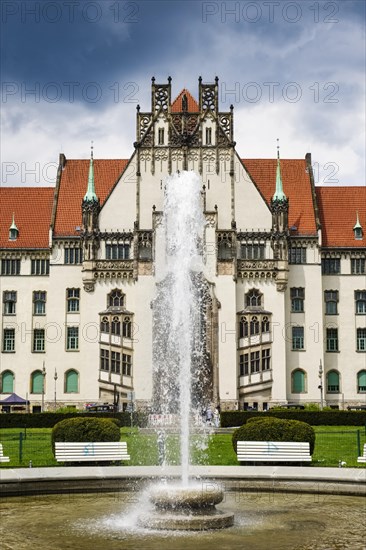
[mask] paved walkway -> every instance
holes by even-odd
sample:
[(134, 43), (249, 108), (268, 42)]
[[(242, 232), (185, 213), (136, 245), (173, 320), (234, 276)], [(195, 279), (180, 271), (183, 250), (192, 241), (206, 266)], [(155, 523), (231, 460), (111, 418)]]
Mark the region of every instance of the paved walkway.
[[(213, 483), (218, 483), (231, 490), (260, 491), (313, 492), (355, 495), (366, 495), (366, 470), (353, 468), (329, 468), (282, 466), (190, 466), (190, 476)], [(0, 495), (15, 495), (77, 491), (106, 491), (131, 490), (131, 487), (138, 488), (151, 480), (163, 477), (172, 478), (180, 478), (180, 468), (172, 466), (164, 468), (156, 466), (64, 466), (66, 467), (4, 469), (0, 470)]]

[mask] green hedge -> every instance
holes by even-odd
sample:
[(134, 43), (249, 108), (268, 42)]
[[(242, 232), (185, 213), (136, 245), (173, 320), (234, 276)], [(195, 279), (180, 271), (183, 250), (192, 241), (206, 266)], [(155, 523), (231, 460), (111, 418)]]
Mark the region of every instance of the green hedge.
[(309, 442), (310, 446), (310, 454), (313, 454), (315, 442), (315, 433), (313, 428), (308, 424), (302, 421), (281, 419), (268, 416), (255, 419), (253, 418), (235, 431), (232, 437), (232, 442), (235, 453), (237, 449), (237, 441), (284, 441)]
[(236, 427), (241, 426), (247, 422), (249, 418), (273, 417), (291, 420), (297, 420), (305, 422), (311, 425), (335, 425), (344, 426), (348, 425), (357, 426), (364, 426), (366, 423), (366, 411), (339, 411), (341, 410), (326, 411), (286, 410), (280, 411), (275, 411), (264, 412), (244, 411), (225, 411), (221, 413), (221, 427)]
[(89, 417), (81, 416), (81, 417), (65, 419), (57, 423), (52, 430), (52, 448), (54, 453), (55, 442), (112, 442), (120, 440), (120, 429), (115, 419)]
[[(84, 412), (76, 413), (59, 413), (45, 412), (43, 413), (38, 413), (22, 414), (20, 413), (0, 414), (0, 428), (51, 428), (61, 421), (70, 418), (91, 417), (117, 419), (119, 422), (120, 426), (131, 426), (131, 418), (130, 413), (125, 412), (117, 413), (90, 413)], [(143, 427), (147, 425), (147, 414), (136, 412), (133, 415), (133, 425), (136, 426)]]

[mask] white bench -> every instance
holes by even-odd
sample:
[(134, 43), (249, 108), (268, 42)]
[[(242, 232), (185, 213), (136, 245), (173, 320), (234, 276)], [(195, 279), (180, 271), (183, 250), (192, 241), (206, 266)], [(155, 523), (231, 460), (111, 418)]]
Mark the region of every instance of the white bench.
[(364, 444), (363, 451), (363, 456), (358, 457), (357, 462), (360, 463), (366, 463), (366, 444)]
[(108, 461), (113, 461), (130, 460), (130, 456), (127, 452), (127, 442), (55, 442), (55, 457), (58, 462), (88, 462), (93, 461), (97, 462)]
[(312, 458), (310, 454), (310, 446), (308, 442), (294, 442), (272, 441), (237, 441), (237, 458), (239, 462), (311, 462)]
[(4, 456), (3, 451), (3, 447), (1, 443), (0, 445), (0, 462), (9, 462), (10, 460), (10, 458), (6, 456)]

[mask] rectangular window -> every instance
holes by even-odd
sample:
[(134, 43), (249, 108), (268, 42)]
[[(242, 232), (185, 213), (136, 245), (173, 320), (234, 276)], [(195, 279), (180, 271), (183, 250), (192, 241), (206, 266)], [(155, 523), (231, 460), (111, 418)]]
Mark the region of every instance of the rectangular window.
[(357, 351), (360, 351), (365, 352), (366, 350), (366, 328), (358, 328), (357, 331)]
[(366, 263), (364, 258), (354, 258), (356, 259), (351, 259), (351, 273), (354, 274), (365, 274), (366, 272), (365, 267), (365, 263)]
[(41, 276), (44, 275), (49, 275), (49, 260), (43, 259), (32, 259), (31, 262), (31, 275)]
[(306, 248), (302, 247), (291, 247), (293, 248), (289, 248), (289, 264), (306, 264)]
[(158, 145), (164, 145), (164, 128), (159, 128), (158, 131)]
[(15, 329), (13, 328), (8, 328), (3, 330), (3, 352), (14, 352), (15, 350)]
[(80, 349), (79, 348), (79, 327), (67, 327), (67, 336), (66, 349), (71, 351)]
[(245, 353), (247, 354), (241, 354), (239, 358), (239, 368), (240, 376), (248, 375), (249, 373), (249, 354)]
[(45, 315), (46, 311), (46, 292), (44, 291), (34, 291), (33, 294), (33, 314), (36, 315)]
[(111, 354), (111, 372), (113, 373), (120, 374), (121, 370), (121, 354), (117, 352), (112, 351)]
[(338, 258), (324, 258), (321, 260), (322, 268), (322, 274), (326, 275), (339, 274), (340, 274), (340, 259)]
[(132, 370), (132, 358), (130, 355), (126, 354), (122, 354), (122, 363), (123, 375), (126, 376), (131, 376)]
[(339, 294), (337, 290), (330, 290), (328, 291), (324, 291), (325, 309), (326, 316), (327, 315), (337, 315), (338, 313), (337, 307), (338, 309)]
[(255, 373), (260, 371), (260, 351), (250, 352), (250, 369), (251, 373)]
[(4, 315), (15, 315), (16, 313), (17, 292), (15, 291), (4, 291), (3, 294), (3, 309)]
[(298, 288), (294, 287), (290, 289), (291, 303), (291, 311), (294, 312), (304, 312), (305, 289), (300, 287)]
[(109, 371), (109, 350), (103, 349), (101, 349), (100, 352), (100, 369), (104, 371)]
[(21, 260), (19, 259), (2, 259), (1, 262), (1, 275), (4, 276), (16, 275), (20, 275)]
[(326, 331), (326, 351), (329, 352), (337, 352), (338, 350), (338, 329), (336, 328), (327, 328)]
[(73, 265), (82, 263), (82, 249), (80, 248), (65, 248), (64, 251), (64, 263), (67, 264), (71, 264)]
[(241, 247), (241, 259), (248, 260), (258, 260), (265, 259), (265, 245), (263, 244), (242, 244)]
[(79, 312), (80, 290), (79, 288), (69, 288), (66, 290), (67, 296), (67, 311), (68, 313), (72, 313)]
[(206, 145), (211, 145), (212, 143), (212, 129), (210, 128), (206, 128), (205, 134), (206, 138)]
[(267, 348), (262, 350), (262, 371), (270, 370), (271, 368), (271, 359), (270, 355), (271, 349), (269, 348)]
[(294, 326), (292, 328), (292, 349), (295, 350), (300, 350), (304, 349), (304, 327)]
[(363, 291), (355, 291), (356, 312), (356, 314), (365, 315), (366, 313), (366, 290), (361, 290)]
[(38, 353), (46, 351), (45, 350), (45, 333), (44, 329), (34, 329), (33, 334), (33, 352), (38, 352)]
[(113, 260), (129, 259), (130, 255), (130, 244), (107, 244), (106, 247), (106, 259)]

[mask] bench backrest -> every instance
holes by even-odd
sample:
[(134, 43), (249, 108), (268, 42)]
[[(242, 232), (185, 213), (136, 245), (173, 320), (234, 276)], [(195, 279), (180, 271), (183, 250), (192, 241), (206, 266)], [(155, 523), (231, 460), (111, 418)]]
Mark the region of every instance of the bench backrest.
[(78, 458), (94, 458), (111, 456), (122, 457), (127, 456), (127, 442), (55, 442), (55, 452), (56, 458), (65, 457), (65, 456)]
[(294, 442), (272, 441), (237, 441), (237, 454), (245, 453), (247, 455), (253, 454), (254, 455), (259, 455), (278, 456), (291, 454), (292, 455), (310, 455), (310, 447), (309, 442)]

